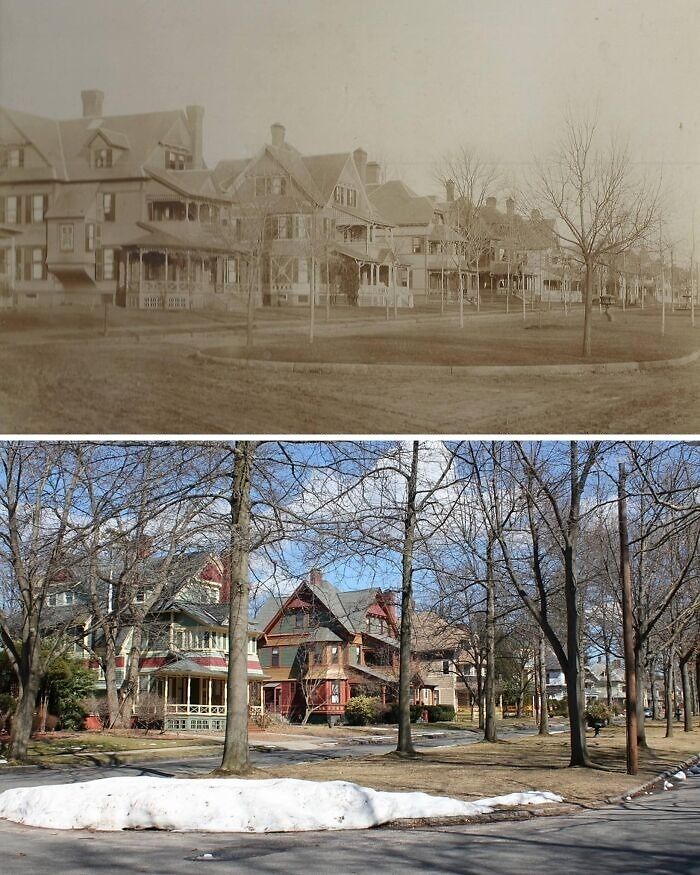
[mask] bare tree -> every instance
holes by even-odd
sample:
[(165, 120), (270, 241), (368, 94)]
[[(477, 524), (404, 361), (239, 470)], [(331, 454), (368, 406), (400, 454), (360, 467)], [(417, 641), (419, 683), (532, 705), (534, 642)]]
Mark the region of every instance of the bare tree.
[(602, 146), (596, 115), (578, 117), (569, 109), (564, 120), (563, 136), (555, 152), (548, 161), (537, 161), (528, 198), (545, 210), (553, 210), (560, 226), (561, 239), (572, 249), (585, 270), (583, 343), (582, 354), (588, 358), (592, 352), (592, 310), (594, 275), (597, 267), (603, 260), (627, 251), (646, 238), (656, 218), (659, 200), (659, 186), (649, 182), (635, 173), (629, 149), (614, 140)]

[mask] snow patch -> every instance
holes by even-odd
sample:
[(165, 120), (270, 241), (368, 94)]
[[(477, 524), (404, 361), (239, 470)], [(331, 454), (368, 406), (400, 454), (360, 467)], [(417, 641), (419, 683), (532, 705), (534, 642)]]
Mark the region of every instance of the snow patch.
[(88, 829), (110, 831), (129, 829), (153, 829), (214, 832), (250, 832), (254, 833), (367, 828), (394, 820), (433, 817), (468, 816), (490, 813), (494, 807), (561, 802), (562, 797), (547, 791), (520, 792), (469, 802), (417, 792), (411, 793), (382, 792), (343, 781), (316, 782), (293, 779), (190, 779), (130, 777), (105, 779), (71, 784), (8, 789), (0, 795), (0, 817), (19, 823), (55, 829)]
[(687, 779), (686, 773), (685, 772), (681, 770), (671, 776), (673, 779), (681, 781)]

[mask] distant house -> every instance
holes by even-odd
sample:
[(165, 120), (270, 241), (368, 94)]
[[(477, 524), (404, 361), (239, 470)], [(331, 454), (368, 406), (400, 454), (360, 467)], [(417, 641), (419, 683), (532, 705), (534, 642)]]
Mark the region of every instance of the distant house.
[(412, 629), (413, 637), (412, 650), (417, 682), (414, 688), (414, 702), (422, 704), (440, 704), (453, 706), (456, 710), (470, 708), (477, 700), (478, 679), (476, 666), (468, 644), (469, 632), (456, 623), (449, 623), (433, 611), (419, 611), (414, 615)]
[(310, 708), (317, 717), (333, 721), (343, 716), (348, 698), (361, 693), (376, 695), (386, 704), (397, 696), (399, 643), (397, 621), (392, 595), (376, 587), (343, 592), (324, 579), (319, 569), (311, 569), (308, 579), (287, 596), (269, 598), (260, 608), (255, 619), (261, 634), (258, 649), (261, 666), (267, 678), (264, 688), (264, 709), (295, 720), (301, 720)]

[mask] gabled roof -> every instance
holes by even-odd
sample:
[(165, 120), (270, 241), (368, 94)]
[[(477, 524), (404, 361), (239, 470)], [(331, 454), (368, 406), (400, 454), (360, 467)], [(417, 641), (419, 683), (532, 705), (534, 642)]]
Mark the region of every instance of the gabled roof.
[(125, 132), (113, 131), (106, 127), (100, 126), (95, 131), (93, 136), (89, 138), (88, 143), (92, 143), (97, 137), (102, 137), (109, 145), (119, 149), (128, 150), (130, 147), (129, 139)]
[(372, 187), (369, 193), (370, 202), (387, 221), (395, 225), (429, 225), (432, 221), (435, 210), (435, 206), (431, 198), (426, 196), (419, 196), (400, 180), (392, 180), (380, 185)]
[(300, 187), (304, 190), (306, 194), (320, 206), (324, 205), (325, 201), (321, 192), (308, 170), (301, 153), (295, 148), (286, 142), (281, 146), (266, 145), (265, 149), (289, 174)]
[(302, 159), (322, 196), (325, 204), (329, 201), (341, 174), (351, 156), (349, 152), (326, 154), (306, 156)]
[(228, 188), (244, 171), (250, 163), (251, 159), (246, 158), (244, 159), (223, 160), (218, 162), (212, 173), (213, 180), (218, 187), (223, 188)]
[(214, 197), (229, 200), (219, 188), (214, 179), (213, 171), (205, 169), (181, 170), (172, 170), (148, 167), (147, 171), (148, 175), (165, 185), (182, 194), (197, 197)]

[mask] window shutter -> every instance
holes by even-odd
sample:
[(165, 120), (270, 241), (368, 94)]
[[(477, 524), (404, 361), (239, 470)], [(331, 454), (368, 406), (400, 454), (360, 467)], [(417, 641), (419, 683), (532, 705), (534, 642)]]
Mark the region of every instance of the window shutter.
[(97, 221), (104, 221), (104, 195), (102, 192), (98, 192), (97, 197), (97, 207), (96, 211), (97, 215)]
[(47, 194), (43, 195), (42, 214), (42, 220), (46, 220), (46, 214), (48, 210), (49, 201), (49, 197)]
[(102, 228), (100, 224), (95, 224), (95, 248), (100, 249), (102, 245), (102, 240), (101, 236)]
[(27, 281), (31, 280), (32, 266), (32, 252), (31, 248), (23, 248), (24, 260), (24, 280)]
[(24, 207), (24, 222), (29, 225), (32, 221), (32, 195), (28, 195), (23, 197)]
[(103, 260), (102, 258), (103, 254), (101, 249), (97, 247), (95, 254), (95, 280), (102, 280), (103, 266)]
[(0, 222), (5, 222), (5, 197), (0, 197)]

